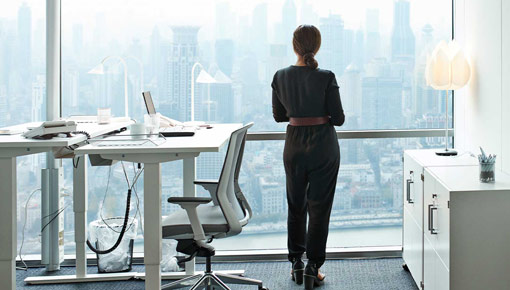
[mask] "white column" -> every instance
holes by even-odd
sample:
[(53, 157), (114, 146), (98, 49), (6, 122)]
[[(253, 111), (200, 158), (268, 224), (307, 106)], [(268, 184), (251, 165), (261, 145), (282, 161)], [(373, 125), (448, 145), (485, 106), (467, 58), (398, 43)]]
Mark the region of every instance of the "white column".
[[(196, 178), (196, 158), (184, 158), (183, 161), (183, 197), (195, 197), (196, 195), (195, 187), (194, 182)], [(185, 269), (187, 275), (194, 275), (195, 269), (195, 259), (185, 263)]]
[(16, 204), (17, 200), (16, 177), (16, 157), (10, 157), (8, 158), (0, 158), (0, 195), (2, 199), (0, 203), (0, 278), (0, 289), (11, 290), (16, 290), (15, 264), (17, 241), (17, 219)]
[[(61, 33), (61, 0), (46, 0), (46, 89), (47, 102), (46, 110), (46, 120), (54, 120), (61, 117), (61, 97), (60, 93), (61, 87)], [(48, 152), (46, 156), (47, 169), (43, 169), (42, 175), (51, 186), (42, 189), (41, 216), (46, 216), (59, 210), (61, 201), (60, 196), (60, 184), (59, 180), (62, 167), (61, 161), (55, 160), (52, 152)], [(60, 226), (62, 219), (59, 217), (46, 229), (42, 236), (42, 243), (41, 262), (45, 264), (48, 271), (58, 270), (63, 259), (63, 244), (59, 245), (61, 236), (63, 241), (63, 230)], [(43, 183), (41, 186), (45, 187)]]
[(156, 290), (161, 288), (161, 271), (160, 264), (162, 256), (162, 218), (161, 213), (162, 209), (161, 198), (161, 165), (158, 163), (145, 163), (144, 166), (144, 260), (146, 271), (145, 290)]
[(87, 181), (87, 164), (88, 160), (87, 155), (77, 157), (73, 159), (75, 166), (73, 170), (73, 207), (75, 224), (76, 263), (76, 277), (81, 278), (86, 277), (87, 273), (86, 246), (87, 232), (87, 203), (88, 199), (87, 196), (88, 192)]

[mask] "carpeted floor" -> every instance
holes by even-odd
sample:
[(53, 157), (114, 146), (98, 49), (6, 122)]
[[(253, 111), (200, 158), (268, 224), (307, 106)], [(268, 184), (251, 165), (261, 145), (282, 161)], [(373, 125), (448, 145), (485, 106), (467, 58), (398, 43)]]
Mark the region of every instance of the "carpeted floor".
[[(396, 258), (394, 259), (371, 259), (349, 260), (328, 260), (322, 269), (326, 275), (326, 283), (317, 290), (417, 290), (410, 274), (402, 269), (402, 259)], [(213, 270), (245, 269), (245, 276), (262, 280), (270, 290), (303, 289), (305, 287), (296, 285), (290, 280), (290, 262), (277, 262), (227, 263), (213, 263)], [(17, 282), (17, 289), (38, 290), (94, 290), (98, 289), (119, 290), (129, 290), (144, 289), (144, 282), (135, 280), (119, 282), (104, 282), (76, 284), (48, 285), (25, 285), (24, 279), (29, 276), (74, 274), (74, 267), (64, 267), (58, 272), (47, 274), (43, 268), (30, 269), (26, 271), (18, 270), (16, 274)], [(240, 286), (230, 285), (232, 290), (257, 289), (253, 286)], [(132, 271), (143, 271), (143, 266), (134, 266)], [(97, 273), (97, 268), (89, 267), (88, 273)], [(196, 270), (202, 270), (204, 266), (199, 264)]]

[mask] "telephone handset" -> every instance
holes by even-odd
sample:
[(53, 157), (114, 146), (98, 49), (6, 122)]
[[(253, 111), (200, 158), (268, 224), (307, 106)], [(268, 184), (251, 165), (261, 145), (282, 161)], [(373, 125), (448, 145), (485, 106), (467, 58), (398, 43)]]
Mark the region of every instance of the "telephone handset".
[(160, 127), (168, 127), (181, 126), (184, 124), (181, 122), (176, 120), (160, 115)]
[(74, 121), (56, 120), (58, 121), (47, 121), (42, 123), (39, 127), (33, 128), (22, 135), (27, 138), (31, 138), (44, 139), (51, 138), (59, 134), (68, 134), (72, 132), (76, 131), (77, 126)]

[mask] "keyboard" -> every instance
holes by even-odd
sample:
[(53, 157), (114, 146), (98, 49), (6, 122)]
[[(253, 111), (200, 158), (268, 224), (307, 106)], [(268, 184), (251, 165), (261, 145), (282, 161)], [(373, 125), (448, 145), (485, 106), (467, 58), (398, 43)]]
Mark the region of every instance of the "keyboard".
[(174, 126), (176, 127), (172, 127), (162, 128), (160, 130), (160, 134), (161, 134), (165, 137), (178, 137), (193, 136), (195, 133), (196, 129), (193, 127)]

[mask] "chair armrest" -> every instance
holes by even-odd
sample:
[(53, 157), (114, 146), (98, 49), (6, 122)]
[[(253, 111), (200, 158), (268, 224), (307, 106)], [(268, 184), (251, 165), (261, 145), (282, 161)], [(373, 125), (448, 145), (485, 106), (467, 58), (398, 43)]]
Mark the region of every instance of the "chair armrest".
[(204, 197), (169, 197), (167, 201), (170, 203), (182, 205), (180, 204), (196, 204), (196, 206), (200, 205), (201, 204), (206, 204), (212, 201), (212, 198)]
[(202, 204), (206, 204), (211, 202), (212, 200), (211, 198), (203, 197), (171, 197), (167, 199), (169, 203), (177, 204), (186, 211), (193, 233), (195, 241), (205, 240), (206, 238), (203, 228), (198, 216), (197, 207)]
[(213, 199), (214, 206), (215, 205), (219, 205), (218, 201), (215, 194), (218, 186), (219, 185), (219, 181), (217, 180), (195, 180), (194, 183), (195, 184), (200, 186), (206, 190)]

